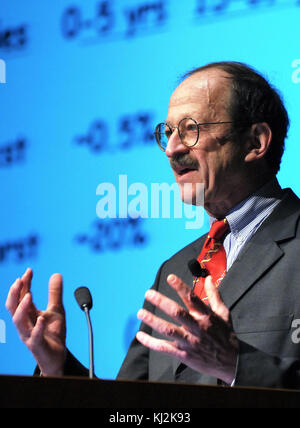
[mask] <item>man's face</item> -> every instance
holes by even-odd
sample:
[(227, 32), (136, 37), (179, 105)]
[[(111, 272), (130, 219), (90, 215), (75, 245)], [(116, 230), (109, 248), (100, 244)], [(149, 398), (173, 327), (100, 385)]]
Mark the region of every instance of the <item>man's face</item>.
[[(169, 140), (166, 151), (168, 157), (181, 193), (182, 200), (189, 203), (196, 203), (197, 189), (195, 184), (200, 183), (204, 185), (204, 195), (205, 201), (204, 205), (208, 212), (215, 214), (223, 206), (231, 205), (231, 201), (238, 190), (245, 165), (241, 148), (238, 144), (231, 141), (221, 141), (219, 139), (230, 134), (231, 124), (212, 125), (200, 126), (199, 140), (195, 147), (189, 148), (182, 144), (177, 131), (174, 130)], [(168, 115), (166, 122), (173, 127), (178, 125), (181, 119), (189, 117), (195, 119), (197, 123), (218, 122), (231, 122), (228, 111), (231, 93), (230, 88), (231, 81), (226, 73), (217, 69), (209, 69), (188, 77), (175, 91), (170, 100)], [(184, 188), (189, 190), (189, 195), (184, 194)]]

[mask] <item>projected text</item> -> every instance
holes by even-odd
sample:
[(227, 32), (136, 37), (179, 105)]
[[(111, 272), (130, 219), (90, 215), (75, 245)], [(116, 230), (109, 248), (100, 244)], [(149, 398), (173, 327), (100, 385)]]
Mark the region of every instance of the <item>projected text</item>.
[(137, 219), (127, 218), (129, 219), (120, 219), (98, 220), (92, 223), (92, 230), (90, 233), (78, 234), (75, 238), (75, 243), (82, 245), (87, 245), (93, 252), (100, 253), (110, 251), (119, 251), (126, 248), (133, 247), (140, 247), (145, 246), (148, 242), (148, 235), (142, 230), (143, 220), (139, 218)]
[(142, 1), (137, 4), (129, 6), (116, 7), (111, 1), (104, 1), (96, 2), (93, 16), (88, 17), (83, 9), (77, 6), (72, 6), (68, 7), (63, 11), (61, 21), (61, 29), (63, 37), (69, 40), (75, 39), (79, 39), (84, 41), (104, 39), (112, 36), (115, 38), (123, 38), (135, 36), (139, 34), (159, 29), (161, 25), (165, 23), (167, 16), (165, 8), (165, 1)]
[(101, 118), (94, 120), (90, 125), (87, 132), (84, 134), (75, 136), (73, 140), (76, 145), (86, 147), (95, 154), (107, 153), (117, 151), (123, 151), (131, 149), (135, 147), (142, 147), (148, 145), (154, 145), (154, 126), (153, 114), (150, 112), (138, 112), (136, 113), (123, 115), (115, 121), (117, 123), (112, 124)]

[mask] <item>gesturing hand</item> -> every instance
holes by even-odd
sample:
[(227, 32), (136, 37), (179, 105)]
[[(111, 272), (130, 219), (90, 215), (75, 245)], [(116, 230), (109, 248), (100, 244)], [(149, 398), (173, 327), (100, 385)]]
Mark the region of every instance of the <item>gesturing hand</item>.
[(22, 278), (18, 278), (11, 287), (6, 302), (6, 306), (11, 314), (13, 321), (16, 326), (21, 339), (32, 353), (44, 376), (59, 376), (63, 374), (63, 368), (65, 359), (66, 349), (65, 345), (66, 333), (65, 314), (62, 299), (62, 277), (58, 273), (50, 277), (49, 284), (49, 299), (46, 311), (37, 310), (32, 300), (32, 295), (30, 290), (33, 273), (31, 269), (27, 269)]
[(137, 332), (137, 338), (140, 343), (156, 351), (174, 356), (186, 365), (197, 371), (213, 376), (229, 384), (234, 380), (238, 351), (238, 342), (231, 325), (229, 311), (222, 301), (219, 294), (210, 277), (206, 277), (205, 287), (210, 307), (206, 306), (192, 291), (184, 282), (174, 275), (170, 275), (167, 279), (168, 283), (177, 293), (185, 305), (187, 310), (172, 300), (153, 290), (149, 290), (146, 294), (146, 299), (165, 313), (179, 325), (168, 322), (143, 309), (138, 312), (138, 318), (169, 340), (157, 339), (143, 332)]

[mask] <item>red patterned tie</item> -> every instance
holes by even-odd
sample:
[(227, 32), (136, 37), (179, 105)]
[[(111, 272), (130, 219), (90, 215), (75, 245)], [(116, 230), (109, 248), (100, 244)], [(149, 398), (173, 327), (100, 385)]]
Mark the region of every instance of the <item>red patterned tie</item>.
[[(224, 237), (229, 228), (228, 221), (225, 219), (213, 223), (210, 230), (201, 252), (197, 259), (200, 264), (202, 269), (205, 269), (212, 278), (214, 284), (218, 287), (225, 276), (227, 267), (226, 253), (223, 244)], [(205, 278), (194, 278), (194, 292), (204, 303), (208, 304), (204, 286)]]

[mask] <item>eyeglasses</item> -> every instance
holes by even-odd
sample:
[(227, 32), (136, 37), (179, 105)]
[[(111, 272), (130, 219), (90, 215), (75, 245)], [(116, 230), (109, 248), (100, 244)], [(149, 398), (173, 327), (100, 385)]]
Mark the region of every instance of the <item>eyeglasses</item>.
[(156, 141), (161, 149), (165, 152), (169, 139), (176, 128), (178, 130), (178, 134), (182, 143), (187, 147), (194, 147), (197, 143), (199, 139), (200, 131), (199, 126), (204, 125), (231, 124), (232, 122), (227, 121), (221, 122), (199, 123), (193, 118), (183, 118), (176, 127), (171, 127), (168, 123), (164, 122), (157, 125), (154, 133)]

